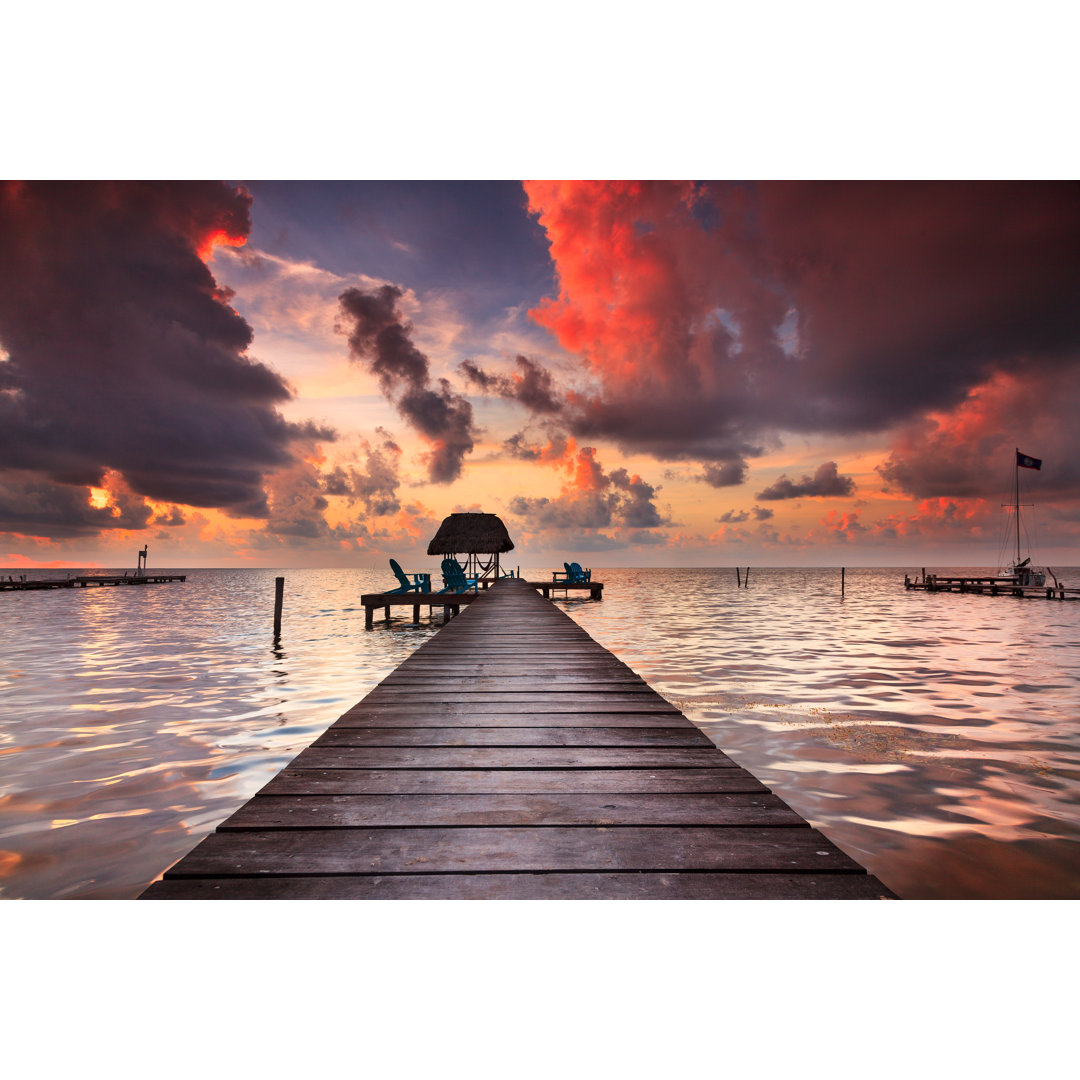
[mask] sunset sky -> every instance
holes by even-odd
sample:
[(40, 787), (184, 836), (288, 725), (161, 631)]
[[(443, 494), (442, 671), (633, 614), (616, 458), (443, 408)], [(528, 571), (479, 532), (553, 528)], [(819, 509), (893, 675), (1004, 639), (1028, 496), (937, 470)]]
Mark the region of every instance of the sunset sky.
[(152, 566), (340, 566), (432, 568), (424, 549), (444, 516), (459, 509), (499, 514), (517, 545), (509, 563), (525, 566), (776, 565), (996, 565), (1017, 447), (1044, 462), (1021, 476), (1036, 556), (1052, 565), (1080, 565), (1080, 188), (1076, 183), (708, 182), (267, 182), (264, 181), (4, 183), (0, 197), (0, 566), (131, 566), (144, 543)]

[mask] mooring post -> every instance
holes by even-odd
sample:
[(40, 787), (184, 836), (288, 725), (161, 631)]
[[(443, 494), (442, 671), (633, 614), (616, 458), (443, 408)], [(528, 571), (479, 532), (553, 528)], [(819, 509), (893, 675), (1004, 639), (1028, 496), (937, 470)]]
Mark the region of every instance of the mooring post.
[[(845, 569), (843, 566), (841, 569), (841, 594), (843, 598), (845, 591)], [(905, 577), (905, 585), (906, 583), (906, 575)]]
[(281, 622), (283, 602), (284, 577), (275, 577), (275, 584), (274, 634), (275, 638), (280, 637), (281, 629)]
[(737, 587), (741, 587), (742, 583), (740, 569), (736, 566), (737, 582)]
[(748, 583), (750, 567), (747, 567), (745, 573), (743, 580), (743, 586), (748, 588)]

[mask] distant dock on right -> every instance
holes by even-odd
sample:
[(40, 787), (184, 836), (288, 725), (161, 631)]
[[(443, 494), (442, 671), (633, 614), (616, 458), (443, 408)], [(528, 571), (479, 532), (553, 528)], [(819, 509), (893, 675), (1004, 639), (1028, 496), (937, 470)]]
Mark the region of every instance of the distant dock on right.
[(983, 576), (926, 574), (925, 569), (921, 575), (910, 577), (905, 573), (904, 582), (905, 589), (914, 589), (933, 592), (970, 593), (995, 596), (1008, 596), (1020, 598), (1038, 598), (1061, 601), (1070, 600), (1080, 600), (1080, 588), (1067, 588), (1062, 582), (1051, 585), (1027, 585), (1009, 577), (990, 575)]

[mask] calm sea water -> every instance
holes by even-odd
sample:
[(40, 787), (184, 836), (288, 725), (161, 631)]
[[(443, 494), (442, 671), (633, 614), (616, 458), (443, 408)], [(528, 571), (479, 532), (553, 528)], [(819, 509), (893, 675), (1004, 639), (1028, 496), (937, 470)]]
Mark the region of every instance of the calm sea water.
[[(728, 569), (603, 570), (604, 601), (560, 600), (559, 605), (704, 729), (715, 742), (904, 898), (1078, 898), (1080, 888), (1080, 603), (906, 592), (901, 569), (848, 569), (841, 599), (839, 570), (753, 569), (745, 589)], [(0, 898), (127, 898), (136, 896), (438, 629), (436, 624), (411, 625), (399, 619), (366, 633), (359, 596), (390, 584), (382, 570), (189, 570), (187, 582), (144, 587), (0, 594)], [(281, 642), (272, 638), (274, 577), (287, 577)], [(1070, 585), (1080, 582), (1080, 570), (1055, 570)]]

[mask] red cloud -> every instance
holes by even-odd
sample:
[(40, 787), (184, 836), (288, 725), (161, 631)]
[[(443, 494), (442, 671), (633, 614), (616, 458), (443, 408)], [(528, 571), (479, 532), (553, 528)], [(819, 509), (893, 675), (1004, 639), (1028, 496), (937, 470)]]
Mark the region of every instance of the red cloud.
[(729, 475), (739, 476), (741, 461), (778, 430), (851, 433), (883, 430), (931, 411), (947, 412), (996, 373), (1017, 369), (1075, 378), (1080, 338), (1080, 194), (1075, 185), (1048, 183), (786, 183), (695, 185), (684, 183), (526, 183), (527, 203), (548, 235), (560, 292), (530, 313), (567, 349), (583, 357), (597, 383), (592, 395), (568, 396), (564, 418), (579, 438), (614, 438), (623, 449), (727, 463)]
[(877, 469), (887, 484), (917, 497), (941, 499), (1002, 496), (1012, 484), (1015, 448), (1043, 458), (1043, 468), (1032, 482), (1043, 501), (1074, 497), (1080, 484), (1080, 426), (1065, 419), (1080, 414), (1080, 379), (1062, 376), (1056, 372), (1034, 371), (1024, 364), (1017, 372), (998, 372), (981, 385), (974, 387), (954, 410), (934, 412), (898, 430), (889, 458)]

